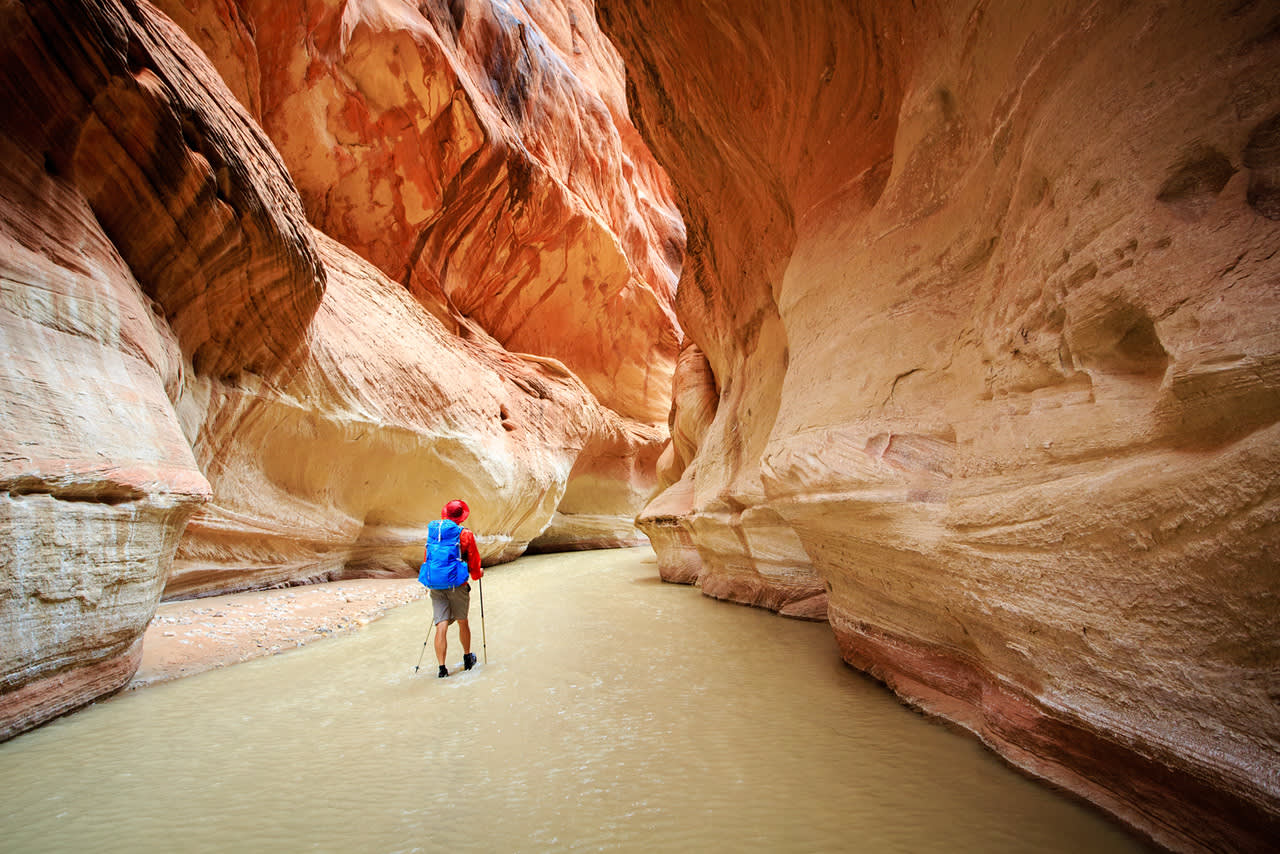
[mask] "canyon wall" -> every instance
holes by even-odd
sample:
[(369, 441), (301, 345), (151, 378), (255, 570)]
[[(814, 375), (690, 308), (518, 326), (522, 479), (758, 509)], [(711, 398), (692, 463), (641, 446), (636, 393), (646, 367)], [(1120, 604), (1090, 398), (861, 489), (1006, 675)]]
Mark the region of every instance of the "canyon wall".
[(631, 114), (675, 184), (689, 237), (676, 311), (688, 339), (677, 370), (671, 444), (659, 464), (666, 489), (641, 516), (668, 579), (698, 582), (707, 594), (830, 621), (846, 661), (882, 680), (908, 702), (961, 724), (1016, 765), (1090, 799), (1165, 846), (1188, 850), (1267, 850), (1280, 834), (1280, 307), (1280, 20), (1265, 2), (1181, 4), (659, 2), (600, 0), (598, 17), (625, 57)]
[(506, 561), (529, 548), (575, 548), (635, 543), (634, 517), (653, 491), (679, 337), (671, 307), (684, 233), (664, 176), (624, 115), (622, 66), (586, 6), (481, 4), (174, 2), (167, 8), (205, 50), (164, 12), (141, 0), (1, 1), (0, 88), (8, 102), (0, 120), (0, 308), (2, 444), (0, 497), (7, 548), (0, 580), (0, 740), (124, 686), (138, 665), (142, 632), (161, 598), (365, 575), (412, 574), (421, 558), (426, 524), (449, 498), (466, 497), (485, 561)]
[[(537, 503), (540, 509), (521, 521), (521, 534), (506, 531), (507, 514), (473, 520), (478, 528), (494, 530), (493, 559), (514, 557), (535, 536), (541, 549), (634, 545), (645, 541), (631, 522), (653, 489), (651, 462), (664, 436), (652, 428), (666, 418), (678, 336), (671, 305), (682, 255), (683, 227), (666, 180), (626, 115), (622, 61), (595, 25), (591, 4), (405, 3), (395, 0), (287, 3), (163, 0), (158, 4), (202, 46), (243, 106), (258, 118), (291, 173), (310, 222), (399, 282), (451, 330), (462, 335), (461, 316), (513, 353), (533, 354), (567, 367), (603, 405), (626, 420), (572, 448), (568, 482), (517, 481), (507, 488), (526, 492), (517, 504)], [(203, 526), (198, 513), (178, 554), (179, 576), (189, 560), (197, 570), (220, 545), (202, 542), (205, 530), (221, 530), (228, 519)], [(420, 513), (417, 502), (400, 490), (410, 515)], [(512, 436), (517, 445), (535, 435)]]
[(245, 106), (253, 112), (286, 162), (312, 224), (363, 256), (429, 304), (446, 304), (485, 327), (506, 349), (555, 357), (579, 376), (602, 402), (625, 417), (652, 424), (666, 418), (678, 335), (670, 306), (681, 259), (684, 231), (665, 179), (626, 115), (622, 61), (596, 28), (591, 3), (406, 3), (401, 0), (267, 2), (263, 0), (161, 0), (157, 5), (183, 25), (210, 57)]

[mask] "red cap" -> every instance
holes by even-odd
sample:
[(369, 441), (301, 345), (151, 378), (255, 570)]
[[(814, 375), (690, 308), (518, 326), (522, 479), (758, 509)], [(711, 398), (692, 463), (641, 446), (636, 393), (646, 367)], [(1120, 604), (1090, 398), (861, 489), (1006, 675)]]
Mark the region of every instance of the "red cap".
[(463, 500), (450, 500), (444, 507), (441, 514), (442, 518), (447, 518), (459, 523), (465, 520), (468, 516), (470, 511), (468, 506)]

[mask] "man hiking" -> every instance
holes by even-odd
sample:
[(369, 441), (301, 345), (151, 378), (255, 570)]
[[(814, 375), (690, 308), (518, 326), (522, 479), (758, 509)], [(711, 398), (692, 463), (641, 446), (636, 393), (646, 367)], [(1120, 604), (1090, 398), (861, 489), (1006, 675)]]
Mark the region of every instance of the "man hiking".
[(483, 574), (474, 534), (460, 524), (469, 516), (469, 506), (462, 500), (451, 500), (443, 508), (440, 519), (429, 523), (423, 563), (420, 568), (419, 582), (429, 588), (433, 607), (433, 623), (436, 629), (435, 650), (439, 663), (439, 678), (450, 676), (446, 665), (448, 625), (456, 621), (459, 626), (459, 636), (464, 652), (464, 668), (469, 671), (476, 664), (476, 656), (470, 652), (471, 636), (468, 619), (470, 585), (467, 578), (481, 579)]

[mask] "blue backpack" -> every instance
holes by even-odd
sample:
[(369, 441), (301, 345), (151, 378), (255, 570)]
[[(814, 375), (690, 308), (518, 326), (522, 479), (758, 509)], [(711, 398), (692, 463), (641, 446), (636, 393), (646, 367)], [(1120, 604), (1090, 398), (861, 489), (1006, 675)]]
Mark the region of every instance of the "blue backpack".
[(426, 559), (421, 565), (418, 580), (425, 586), (431, 589), (447, 589), (463, 584), (469, 576), (468, 564), (461, 558), (460, 539), (463, 528), (454, 521), (446, 519), (439, 519), (429, 522), (426, 549)]

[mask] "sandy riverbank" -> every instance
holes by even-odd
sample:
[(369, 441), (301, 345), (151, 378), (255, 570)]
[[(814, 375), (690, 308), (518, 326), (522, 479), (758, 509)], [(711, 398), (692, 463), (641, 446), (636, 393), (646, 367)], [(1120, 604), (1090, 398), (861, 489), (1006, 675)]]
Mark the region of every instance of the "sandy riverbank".
[(426, 597), (427, 592), (414, 578), (398, 579), (362, 579), (296, 587), (231, 594), (161, 604), (145, 634), (142, 663), (126, 690), (137, 688), (284, 651), (362, 627), (395, 608)]

